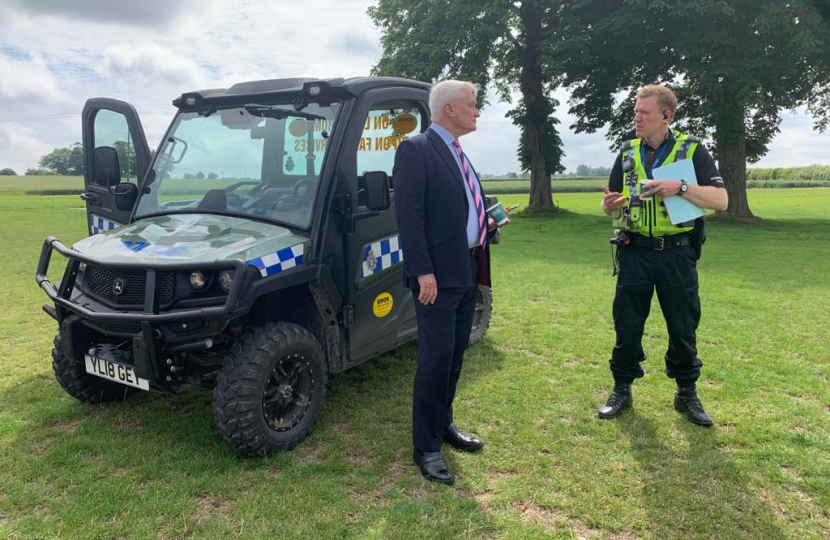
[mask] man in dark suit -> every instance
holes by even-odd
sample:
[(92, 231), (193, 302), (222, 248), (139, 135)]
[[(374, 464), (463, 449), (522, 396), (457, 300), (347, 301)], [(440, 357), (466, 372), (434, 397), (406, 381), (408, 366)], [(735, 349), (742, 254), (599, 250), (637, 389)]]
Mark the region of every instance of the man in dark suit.
[(476, 437), (460, 430), (454, 425), (452, 405), (472, 325), (478, 283), (489, 285), (489, 249), (487, 238), (492, 224), (486, 213), (486, 205), (481, 185), (457, 139), (475, 130), (479, 113), (476, 106), (476, 85), (461, 81), (442, 81), (432, 88), (429, 101), (432, 123), (427, 131), (401, 143), (396, 152), (393, 173), (396, 215), (404, 257), (404, 280), (413, 292), (418, 323), (419, 351), (413, 398), (413, 429), (414, 461), (428, 480), (452, 485), (454, 477), (440, 453), (442, 441), (462, 451), (479, 451), (485, 444)]

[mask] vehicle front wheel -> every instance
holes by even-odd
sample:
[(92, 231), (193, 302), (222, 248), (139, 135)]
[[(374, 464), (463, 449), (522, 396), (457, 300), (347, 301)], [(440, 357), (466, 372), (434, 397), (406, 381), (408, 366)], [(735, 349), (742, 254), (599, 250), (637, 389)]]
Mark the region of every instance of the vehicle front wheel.
[[(56, 336), (54, 340), (54, 347), (52, 351), (52, 366), (57, 380), (66, 392), (73, 397), (81, 401), (91, 403), (102, 403), (123, 400), (134, 392), (134, 388), (107, 380), (87, 373), (83, 359), (70, 357), (64, 354), (60, 337)], [(117, 349), (114, 345), (103, 344), (96, 346), (97, 354), (119, 362), (121, 354), (128, 357), (130, 353)]]
[(480, 342), (488, 330), (491, 318), (492, 310), (492, 295), (490, 287), (482, 285), (478, 285), (475, 311), (473, 317), (473, 323), (468, 347), (474, 345)]
[(291, 449), (311, 432), (318, 417), (325, 395), (327, 375), (322, 346), (308, 330), (294, 323), (278, 322), (259, 327), (243, 335), (233, 347), (218, 375), (214, 395), (214, 415), (217, 428), (222, 436), (238, 454), (248, 457), (269, 455), (276, 452)]

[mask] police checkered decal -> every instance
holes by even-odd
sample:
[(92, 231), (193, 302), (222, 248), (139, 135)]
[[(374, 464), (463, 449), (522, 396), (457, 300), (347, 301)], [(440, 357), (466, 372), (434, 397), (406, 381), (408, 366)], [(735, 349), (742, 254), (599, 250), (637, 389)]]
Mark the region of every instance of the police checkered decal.
[(258, 268), (262, 276), (265, 277), (275, 274), (302, 264), (304, 252), (304, 244), (298, 244), (258, 258), (247, 261), (247, 264), (252, 265)]
[(364, 252), (361, 276), (363, 278), (373, 275), (400, 263), (404, 260), (403, 252), (400, 246), (399, 236), (396, 235), (373, 243), (366, 247)]
[(102, 232), (112, 230), (117, 228), (121, 226), (121, 224), (114, 222), (93, 214), (90, 214), (90, 223), (93, 236)]

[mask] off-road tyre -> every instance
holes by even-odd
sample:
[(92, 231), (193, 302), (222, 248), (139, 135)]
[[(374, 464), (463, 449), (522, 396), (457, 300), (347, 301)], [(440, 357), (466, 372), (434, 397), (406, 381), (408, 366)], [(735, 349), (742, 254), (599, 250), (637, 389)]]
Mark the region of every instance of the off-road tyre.
[(478, 285), (476, 304), (475, 311), (473, 315), (473, 323), (468, 346), (472, 346), (480, 342), (484, 337), (489, 327), (492, 311), (492, 295), (490, 287), (482, 285)]
[(296, 323), (276, 322), (255, 328), (239, 338), (232, 348), (217, 377), (213, 409), (216, 427), (225, 441), (239, 454), (246, 457), (263, 456), (291, 449), (311, 432), (318, 418), (325, 395), (327, 378), (324, 352), (320, 344), (310, 332)]
[[(67, 393), (80, 401), (94, 404), (107, 402), (122, 401), (136, 390), (132, 387), (107, 380), (87, 373), (83, 358), (70, 358), (63, 353), (60, 337), (56, 336), (54, 340), (54, 347), (52, 351), (52, 366), (57, 380)], [(119, 355), (130, 355), (124, 351), (117, 351), (114, 346), (106, 345), (99, 345), (98, 347), (107, 349), (107, 356), (117, 360)]]

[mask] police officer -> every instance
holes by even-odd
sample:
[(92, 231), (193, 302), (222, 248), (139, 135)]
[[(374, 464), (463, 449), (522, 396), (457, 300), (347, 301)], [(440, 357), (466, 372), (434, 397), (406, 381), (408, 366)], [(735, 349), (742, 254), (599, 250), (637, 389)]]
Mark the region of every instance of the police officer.
[[(667, 326), (669, 341), (665, 356), (666, 374), (677, 382), (674, 407), (696, 425), (711, 426), (713, 421), (706, 413), (696, 393), (696, 385), (702, 363), (697, 355), (696, 332), (701, 316), (696, 265), (703, 239), (702, 221), (672, 225), (662, 200), (669, 197), (683, 197), (702, 209), (725, 210), (729, 201), (722, 179), (710, 155), (699, 139), (669, 128), (677, 106), (677, 99), (669, 87), (649, 85), (638, 90), (634, 116), (634, 124), (637, 138), (625, 143), (613, 167), (607, 188), (603, 188), (602, 210), (613, 219), (619, 231), (616, 238), (619, 273), (613, 307), (616, 341), (610, 362), (615, 384), (607, 403), (599, 409), (599, 418), (612, 419), (632, 405), (631, 384), (645, 374), (640, 364), (646, 359), (641, 340), (655, 287)], [(684, 159), (692, 159), (698, 185), (681, 180), (653, 180), (652, 169)]]

